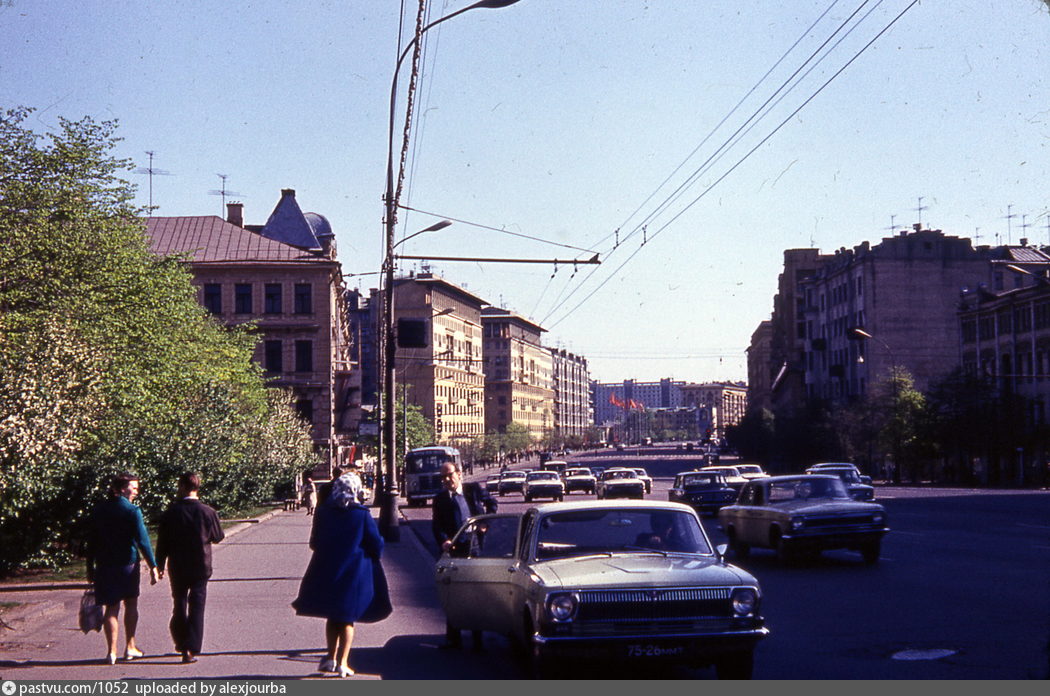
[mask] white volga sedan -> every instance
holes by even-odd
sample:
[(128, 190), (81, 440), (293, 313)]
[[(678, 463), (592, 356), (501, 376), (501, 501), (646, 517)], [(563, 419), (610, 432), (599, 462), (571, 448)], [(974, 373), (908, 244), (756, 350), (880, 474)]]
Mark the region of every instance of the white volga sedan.
[(506, 634), (527, 650), (533, 670), (542, 676), (557, 659), (609, 659), (617, 662), (663, 660), (699, 667), (714, 664), (720, 678), (751, 678), (754, 646), (769, 633), (760, 610), (761, 592), (757, 580), (746, 571), (725, 562), (722, 549), (713, 548), (693, 508), (677, 503), (649, 501), (583, 501), (542, 504), (520, 514), (493, 514), (470, 518), (435, 565), (437, 587), (449, 624), (455, 628)]

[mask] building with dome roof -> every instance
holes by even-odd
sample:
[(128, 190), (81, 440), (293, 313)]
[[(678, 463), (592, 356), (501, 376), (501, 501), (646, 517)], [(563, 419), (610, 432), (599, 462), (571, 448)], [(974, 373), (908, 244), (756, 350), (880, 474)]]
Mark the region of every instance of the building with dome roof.
[(333, 466), (346, 466), (355, 455), (354, 446), (360, 421), (360, 372), (351, 361), (344, 286), (331, 225), (323, 215), (300, 210), (293, 189), (286, 189), (264, 225), (244, 225), (242, 203), (228, 203), (226, 221), (218, 216), (150, 217), (145, 222), (153, 253), (183, 256), (191, 270), (201, 304), (223, 322), (232, 325), (254, 322), (260, 336), (254, 358), (263, 369), (269, 385), (288, 389), (293, 395), (297, 411), (310, 424), (316, 451), (322, 456), (321, 476), (330, 475)]

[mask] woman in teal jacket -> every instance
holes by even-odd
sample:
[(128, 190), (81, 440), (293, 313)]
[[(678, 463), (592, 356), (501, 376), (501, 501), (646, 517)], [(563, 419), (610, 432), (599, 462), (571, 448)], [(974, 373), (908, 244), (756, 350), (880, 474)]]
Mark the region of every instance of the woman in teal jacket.
[(108, 649), (105, 661), (109, 664), (116, 663), (121, 601), (125, 607), (124, 623), (126, 636), (125, 661), (144, 655), (135, 644), (138, 613), (140, 551), (149, 566), (151, 585), (158, 582), (157, 565), (140, 509), (132, 503), (139, 493), (139, 478), (132, 474), (119, 474), (110, 483), (109, 498), (95, 507), (91, 514), (87, 564), (88, 581), (92, 582), (97, 603), (106, 606), (103, 627)]

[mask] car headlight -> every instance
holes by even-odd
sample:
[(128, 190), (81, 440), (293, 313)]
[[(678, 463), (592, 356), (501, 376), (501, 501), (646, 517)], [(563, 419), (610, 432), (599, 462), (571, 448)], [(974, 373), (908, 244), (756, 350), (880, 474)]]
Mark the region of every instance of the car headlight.
[(757, 610), (759, 599), (757, 591), (752, 588), (737, 588), (732, 595), (732, 604), (733, 610), (737, 616), (746, 616), (752, 614)]
[(410, 491), (418, 491), (419, 487), (419, 482), (417, 478), (413, 478), (408, 481), (409, 485), (408, 488)]
[(552, 620), (559, 623), (571, 621), (574, 617), (578, 606), (578, 601), (575, 595), (566, 593), (564, 594), (556, 594), (549, 597), (547, 601), (547, 611)]
[(885, 525), (885, 514), (881, 512), (878, 512), (873, 515), (873, 523), (879, 525)]
[(805, 519), (801, 517), (796, 517), (791, 519), (791, 526), (792, 530), (798, 530), (802, 529), (805, 525)]

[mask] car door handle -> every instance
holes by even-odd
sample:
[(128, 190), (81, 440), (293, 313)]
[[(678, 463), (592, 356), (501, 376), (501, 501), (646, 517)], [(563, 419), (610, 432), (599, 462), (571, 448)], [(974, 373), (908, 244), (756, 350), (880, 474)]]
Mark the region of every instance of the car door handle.
[(509, 572), (512, 573), (516, 572), (517, 568), (516, 566), (511, 566), (507, 568), (508, 573)]

